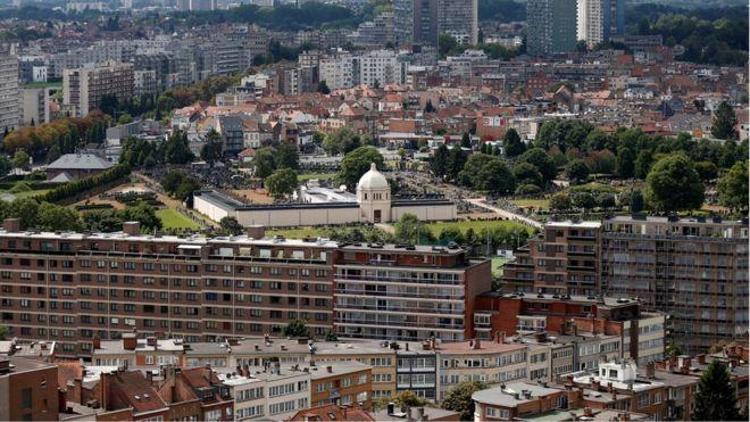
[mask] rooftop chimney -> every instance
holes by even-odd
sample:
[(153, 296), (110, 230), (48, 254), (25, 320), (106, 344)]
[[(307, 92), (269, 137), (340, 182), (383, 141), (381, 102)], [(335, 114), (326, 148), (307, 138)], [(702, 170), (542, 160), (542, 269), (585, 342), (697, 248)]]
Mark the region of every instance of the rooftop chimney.
[(593, 411), (594, 410), (590, 407), (586, 406), (585, 408), (584, 406), (584, 416), (588, 417), (592, 417), (594, 416)]
[(256, 239), (263, 239), (265, 236), (265, 226), (259, 225), (249, 225), (251, 226), (247, 226), (246, 230), (247, 236)]
[(330, 365), (326, 367), (326, 369), (328, 373), (332, 373), (333, 371), (332, 365), (331, 367)]
[(481, 348), (480, 339), (478, 338), (476, 338), (473, 343), (473, 347), (471, 347), (475, 350), (479, 350)]
[(137, 347), (137, 341), (136, 334), (134, 333), (125, 333), (122, 335), (123, 347), (126, 350), (135, 350)]
[(140, 234), (140, 222), (136, 221), (130, 221), (128, 222), (124, 222), (123, 225), (123, 232), (126, 234), (135, 236)]
[(3, 222), (3, 229), (7, 232), (17, 232), (21, 231), (21, 220), (18, 218), (6, 218)]
[(94, 350), (101, 349), (101, 339), (97, 336), (93, 338), (92, 342), (92, 346)]
[(646, 366), (646, 375), (648, 379), (654, 379), (655, 377), (655, 371), (656, 367), (654, 362), (648, 362)]

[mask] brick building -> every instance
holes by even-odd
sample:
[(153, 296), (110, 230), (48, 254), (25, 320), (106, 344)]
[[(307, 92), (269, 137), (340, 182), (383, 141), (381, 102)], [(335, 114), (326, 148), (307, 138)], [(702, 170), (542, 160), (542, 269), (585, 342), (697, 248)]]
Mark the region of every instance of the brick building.
[(612, 216), (600, 222), (551, 222), (546, 224), (542, 232), (517, 252), (516, 260), (505, 265), (503, 278), (505, 289), (510, 292), (538, 292), (559, 295), (609, 296), (623, 298), (638, 298), (646, 310), (665, 312), (669, 315), (668, 326), (675, 341), (689, 353), (705, 351), (718, 341), (746, 340), (748, 331), (748, 221), (725, 221), (720, 219), (635, 216)]
[(57, 378), (58, 370), (55, 365), (24, 357), (0, 357), (0, 409), (0, 420), (17, 420), (54, 421), (58, 420), (58, 382)]
[(487, 339), (499, 333), (509, 336), (547, 332), (576, 336), (585, 334), (617, 336), (621, 341), (622, 347), (621, 357), (636, 359), (640, 366), (663, 358), (664, 346), (666, 315), (658, 312), (646, 312), (638, 301), (605, 297), (561, 296), (546, 294), (499, 294), (492, 291), (477, 297), (477, 306), (474, 316), (475, 329), (479, 337)]
[(213, 238), (140, 235), (139, 223), (126, 223), (122, 233), (57, 233), (21, 231), (17, 220), (8, 219), (0, 233), (0, 287), (2, 291), (0, 323), (8, 327), (11, 335), (22, 340), (56, 341), (58, 357), (91, 356), (95, 339), (116, 340), (136, 329), (139, 337), (180, 338), (187, 342), (214, 341), (237, 337), (279, 335), (289, 320), (305, 319), (312, 335), (321, 336), (333, 330), (347, 337), (409, 339), (426, 339), (434, 336), (448, 341), (473, 337), (474, 297), (490, 288), (490, 262), (470, 260), (463, 249), (377, 245), (345, 245), (323, 240), (254, 239), (246, 236)]

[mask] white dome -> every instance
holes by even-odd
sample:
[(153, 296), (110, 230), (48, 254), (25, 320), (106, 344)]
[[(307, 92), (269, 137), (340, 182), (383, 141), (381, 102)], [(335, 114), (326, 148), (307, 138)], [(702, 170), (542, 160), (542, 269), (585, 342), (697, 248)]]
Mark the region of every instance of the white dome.
[(377, 190), (386, 189), (390, 190), (390, 186), (387, 180), (383, 174), (377, 170), (375, 163), (371, 163), (370, 170), (363, 175), (360, 179), (357, 185), (357, 189), (358, 191), (362, 189), (369, 190)]

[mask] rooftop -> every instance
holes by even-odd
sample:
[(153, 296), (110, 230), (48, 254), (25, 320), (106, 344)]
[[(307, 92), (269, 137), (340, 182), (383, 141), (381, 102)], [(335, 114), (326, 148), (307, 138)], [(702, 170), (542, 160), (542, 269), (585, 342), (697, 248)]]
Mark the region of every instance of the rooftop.
[(57, 169), (66, 170), (70, 169), (79, 170), (104, 170), (113, 166), (114, 164), (94, 154), (68, 153), (70, 154), (65, 154), (47, 166), (47, 169)]
[(549, 395), (563, 392), (563, 390), (545, 387), (537, 384), (522, 382), (514, 382), (501, 386), (478, 391), (472, 395), (472, 399), (478, 403), (490, 405), (510, 408), (514, 407), (537, 400), (541, 397), (549, 396)]

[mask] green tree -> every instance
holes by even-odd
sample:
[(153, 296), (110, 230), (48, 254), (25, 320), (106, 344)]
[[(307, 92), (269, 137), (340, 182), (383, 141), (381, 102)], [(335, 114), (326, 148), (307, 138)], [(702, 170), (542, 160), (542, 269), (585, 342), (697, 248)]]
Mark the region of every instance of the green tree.
[(717, 166), (713, 162), (705, 160), (707, 161), (698, 161), (694, 163), (695, 169), (702, 181), (707, 182), (715, 179), (718, 175), (719, 170)]
[(7, 327), (3, 325), (0, 325), (0, 341), (5, 341), (9, 331)]
[(39, 204), (34, 198), (20, 198), (13, 201), (10, 206), (10, 216), (15, 217), (20, 219), (21, 226), (26, 229), (34, 228), (38, 226), (39, 218), (38, 220), (39, 212)]
[(715, 138), (728, 140), (735, 139), (736, 135), (735, 128), (737, 121), (735, 112), (729, 104), (723, 101), (716, 109), (712, 123), (711, 133)]
[(275, 162), (275, 169), (284, 169), (286, 168), (295, 170), (299, 169), (299, 152), (296, 144), (292, 143), (283, 143), (276, 149)]
[(735, 212), (744, 211), (748, 211), (748, 161), (742, 161), (734, 164), (720, 179), (717, 186), (720, 204), (730, 209)]
[(345, 126), (325, 136), (321, 145), (324, 150), (330, 155), (345, 154), (358, 148), (361, 143), (358, 135), (348, 127)]
[(276, 171), (265, 179), (264, 184), (265, 187), (271, 196), (278, 199), (290, 195), (294, 192), (298, 185), (297, 173), (293, 170), (288, 168), (283, 168)]
[(143, 202), (140, 202), (134, 206), (129, 206), (120, 212), (120, 218), (124, 221), (137, 221), (141, 223), (141, 229), (144, 231), (152, 231), (162, 229), (162, 222), (156, 214), (155, 208)]
[(432, 234), (428, 227), (424, 223), (420, 221), (416, 215), (410, 213), (406, 213), (395, 223), (395, 237), (401, 242), (411, 244), (419, 244), (424, 242), (433, 240)]
[(38, 224), (41, 229), (49, 231), (61, 231), (65, 230), (72, 231), (80, 231), (82, 226), (79, 214), (74, 209), (45, 202), (39, 206), (38, 215)]
[(441, 404), (442, 409), (451, 410), (460, 413), (460, 419), (466, 421), (474, 419), (474, 402), (471, 396), (476, 392), (486, 388), (484, 383), (477, 381), (465, 381), (458, 384), (447, 392)]
[(338, 174), (338, 178), (339, 182), (347, 186), (348, 189), (353, 191), (362, 175), (368, 171), (373, 162), (378, 169), (382, 170), (384, 166), (384, 161), (382, 156), (374, 147), (359, 147), (345, 156), (341, 163), (340, 170)]
[(588, 178), (589, 174), (589, 168), (583, 160), (577, 159), (568, 163), (566, 170), (566, 174), (569, 180), (573, 183), (581, 183), (585, 182)]
[(543, 186), (543, 177), (539, 171), (536, 166), (526, 162), (520, 162), (515, 165), (513, 169), (513, 173), (516, 180), (518, 184), (530, 184), (539, 187)]
[(626, 147), (622, 147), (624, 148), (620, 148), (616, 157), (615, 170), (616, 174), (621, 178), (628, 179), (634, 177), (635, 165), (635, 158), (631, 149)]
[(283, 328), (282, 333), (285, 337), (289, 337), (293, 338), (298, 337), (309, 337), (309, 330), (306, 326), (305, 321), (300, 319), (296, 319), (291, 321)]
[(630, 209), (631, 213), (636, 213), (641, 212), (644, 208), (644, 198), (642, 192), (639, 190), (632, 190), (630, 197)]
[(455, 38), (451, 35), (446, 33), (441, 33), (438, 38), (438, 50), (441, 57), (445, 57), (450, 54), (456, 53), (459, 48), (459, 45)]
[(30, 157), (25, 151), (21, 150), (17, 150), (13, 157), (13, 164), (14, 168), (25, 169), (29, 168), (30, 164)]
[(552, 196), (549, 203), (550, 209), (557, 211), (563, 211), (571, 209), (572, 205), (571, 200), (568, 194), (561, 192)]
[(737, 400), (726, 365), (718, 360), (714, 360), (709, 364), (707, 368), (703, 373), (698, 384), (697, 391), (694, 400), (695, 406), (692, 417), (693, 420), (710, 421), (723, 421), (746, 420), (741, 417), (737, 408)]
[(557, 168), (552, 158), (541, 148), (532, 148), (523, 153), (519, 158), (519, 162), (525, 162), (535, 166), (542, 176), (545, 183), (553, 180), (557, 174)]
[(224, 216), (219, 222), (220, 227), (223, 232), (229, 235), (234, 235), (234, 236), (242, 234), (244, 230), (243, 226), (241, 225), (235, 217), (231, 216)]
[(512, 193), (515, 189), (515, 178), (503, 160), (499, 158), (480, 153), (475, 153), (470, 156), (458, 178), (462, 184), (477, 190), (493, 193), (505, 194)]
[(466, 155), (459, 144), (454, 144), (450, 150), (447, 165), (447, 179), (451, 181), (456, 181), (460, 172), (462, 171), (467, 160)]
[(432, 171), (435, 176), (441, 178), (445, 177), (447, 170), (449, 158), (449, 151), (446, 145), (443, 143), (436, 149), (433, 155), (430, 160), (430, 166)]
[(634, 174), (637, 179), (644, 180), (647, 176), (650, 170), (653, 163), (652, 153), (648, 150), (643, 150), (638, 153), (635, 163)]
[(254, 175), (260, 179), (264, 179), (272, 174), (276, 170), (275, 153), (274, 148), (265, 147), (257, 150), (254, 158), (252, 162), (254, 169)]
[(593, 194), (587, 191), (583, 191), (579, 192), (576, 192), (571, 195), (571, 201), (573, 206), (580, 209), (587, 210), (593, 209), (596, 205), (596, 200)]
[(472, 148), (472, 144), (471, 137), (468, 132), (464, 132), (462, 136), (461, 143), (461, 147), (464, 148)]
[(331, 92), (325, 80), (321, 80), (323, 81), (320, 81), (317, 88), (317, 92), (321, 93), (322, 94), (327, 95)]
[(526, 146), (515, 129), (511, 128), (506, 131), (506, 132), (503, 138), (503, 146), (506, 157), (510, 158), (515, 157), (524, 153)]
[(220, 160), (222, 156), (222, 152), (223, 144), (221, 136), (217, 131), (212, 128), (209, 131), (206, 136), (206, 143), (202, 147), (200, 153), (201, 159), (207, 162), (211, 168), (215, 162)]
[(133, 122), (133, 117), (128, 113), (123, 113), (118, 119), (118, 124), (122, 125), (127, 124)]
[(0, 155), (0, 177), (4, 177), (6, 175), (12, 170), (13, 166), (12, 162), (6, 156), (2, 155)]
[(660, 159), (653, 167), (649, 173), (646, 180), (645, 198), (650, 207), (657, 211), (673, 211), (697, 209), (703, 204), (705, 188), (693, 166), (692, 162), (683, 154), (673, 154)]

